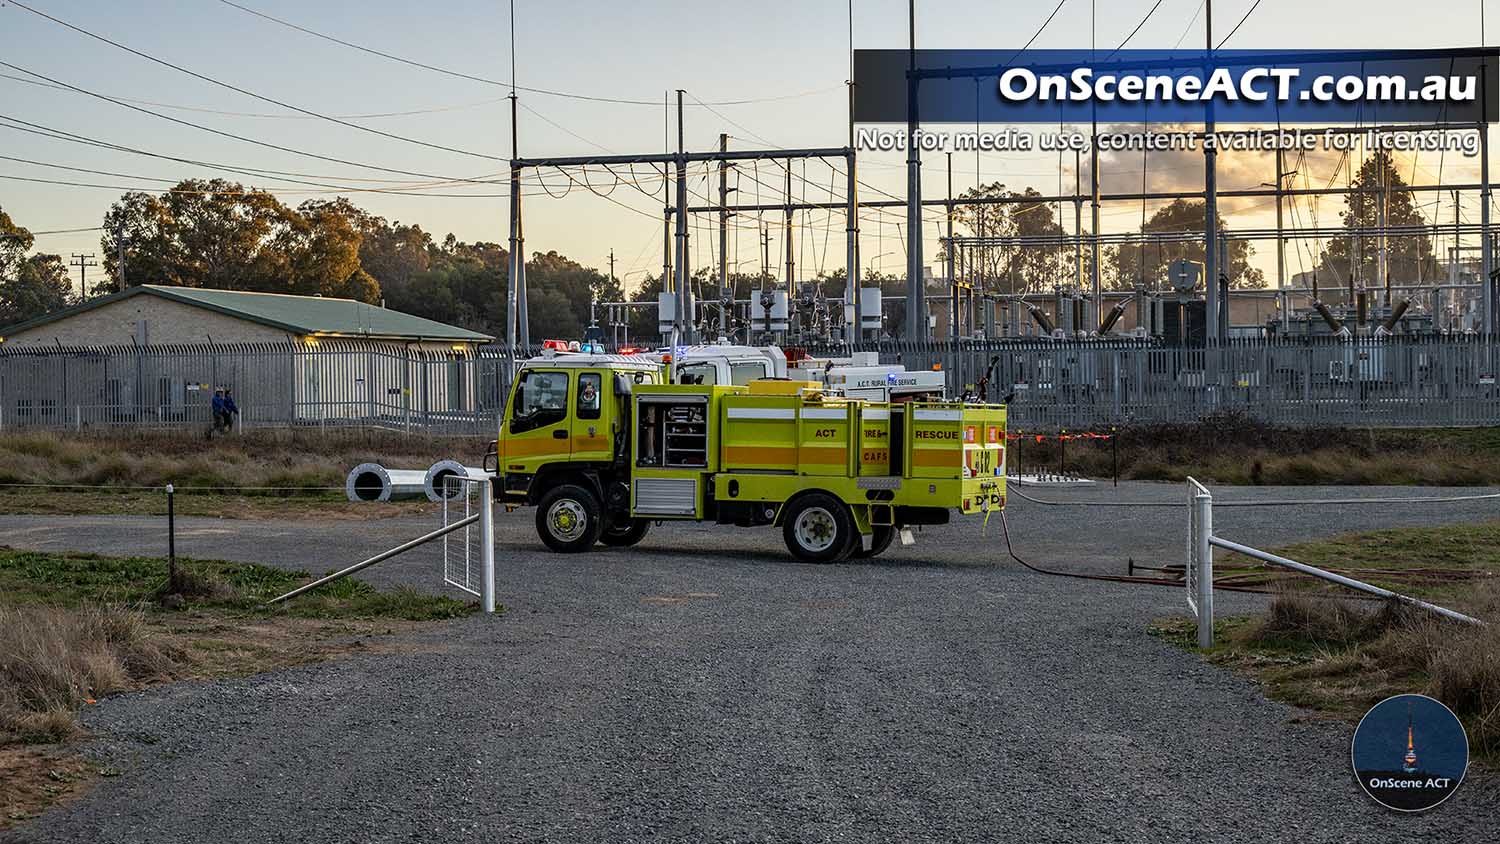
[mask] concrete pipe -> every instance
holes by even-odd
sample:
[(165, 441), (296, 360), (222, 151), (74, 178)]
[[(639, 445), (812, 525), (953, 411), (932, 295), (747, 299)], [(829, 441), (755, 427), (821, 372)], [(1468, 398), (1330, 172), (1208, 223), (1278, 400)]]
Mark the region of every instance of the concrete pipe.
[(346, 495), (351, 502), (388, 501), (392, 499), (425, 495), (425, 473), (421, 470), (391, 470), (375, 463), (363, 463), (351, 470), (346, 480)]
[(424, 479), (424, 492), (430, 501), (440, 502), (446, 497), (450, 499), (463, 497), (463, 485), (458, 483), (449, 483), (446, 479), (457, 476), (468, 476), (479, 477), (485, 474), (482, 468), (467, 467), (455, 460), (445, 459), (435, 463), (426, 471)]

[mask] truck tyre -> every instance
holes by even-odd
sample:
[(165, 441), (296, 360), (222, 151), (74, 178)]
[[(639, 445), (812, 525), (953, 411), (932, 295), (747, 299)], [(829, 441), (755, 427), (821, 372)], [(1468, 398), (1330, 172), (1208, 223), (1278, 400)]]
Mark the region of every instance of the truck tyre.
[(601, 533), (600, 542), (606, 546), (619, 547), (628, 547), (637, 544), (644, 538), (651, 524), (649, 520), (624, 517), (606, 526)]
[(872, 558), (884, 552), (892, 544), (896, 531), (894, 527), (886, 525), (877, 525), (872, 528), (873, 533), (871, 546), (868, 551), (864, 550), (862, 540), (857, 537), (852, 555), (856, 558)]
[(564, 484), (545, 493), (537, 506), (536, 524), (539, 536), (545, 545), (552, 550), (561, 553), (574, 553), (589, 550), (599, 539), (603, 527), (602, 506), (593, 492), (579, 485)]
[(793, 556), (804, 562), (821, 563), (837, 562), (847, 557), (859, 541), (855, 522), (846, 505), (834, 497), (824, 493), (812, 493), (796, 499), (784, 517), (783, 526), (784, 541)]

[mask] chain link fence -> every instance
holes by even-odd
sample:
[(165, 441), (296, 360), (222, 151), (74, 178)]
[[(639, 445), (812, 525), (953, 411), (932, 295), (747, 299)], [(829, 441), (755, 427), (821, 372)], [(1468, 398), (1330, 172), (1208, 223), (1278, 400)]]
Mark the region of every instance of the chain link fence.
[[(901, 363), (909, 369), (942, 368), (955, 396), (987, 379), (988, 400), (1010, 399), (1011, 427), (1037, 431), (1187, 421), (1230, 411), (1272, 424), (1295, 426), (1430, 427), (1500, 425), (1500, 341), (1472, 334), (1346, 338), (1231, 339), (1213, 347), (1175, 347), (1139, 340), (900, 342), (811, 346), (813, 355), (845, 356), (852, 351), (877, 351), (883, 363)], [(518, 356), (494, 346), (443, 353), (391, 344), (325, 340), (315, 347), (292, 344), (0, 348), (0, 429), (210, 429), (214, 389), (229, 387), (240, 411), (239, 428), (369, 428), (433, 435), (494, 435)]]

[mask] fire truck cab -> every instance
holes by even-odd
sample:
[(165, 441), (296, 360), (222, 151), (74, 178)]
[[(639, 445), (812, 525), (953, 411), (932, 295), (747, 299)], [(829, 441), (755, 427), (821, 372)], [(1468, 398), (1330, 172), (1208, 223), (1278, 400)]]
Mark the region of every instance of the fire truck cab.
[(799, 559), (821, 563), (879, 554), (908, 526), (947, 523), (951, 512), (984, 513), (1004, 506), (1005, 410), (1001, 406), (932, 402), (885, 403), (829, 395), (810, 382), (759, 377), (746, 383), (668, 383), (668, 369), (651, 356), (556, 353), (524, 362), (514, 382), (496, 442), (496, 494), (508, 508), (536, 506), (536, 526), (543, 543), (558, 552), (582, 552), (600, 544), (626, 547), (640, 541), (653, 523), (671, 520), (709, 521), (724, 525), (781, 527), (788, 550)]

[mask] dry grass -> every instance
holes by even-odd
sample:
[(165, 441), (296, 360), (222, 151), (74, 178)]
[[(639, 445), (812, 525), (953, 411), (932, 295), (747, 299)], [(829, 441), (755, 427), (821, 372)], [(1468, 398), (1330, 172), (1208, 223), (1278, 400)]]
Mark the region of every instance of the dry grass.
[[(1258, 677), (1275, 698), (1343, 717), (1358, 718), (1369, 707), (1392, 694), (1422, 692), (1446, 703), (1464, 721), (1475, 758), (1500, 762), (1500, 623), (1477, 627), (1444, 620), (1429, 613), (1400, 604), (1368, 604), (1316, 598), (1297, 590), (1273, 599), (1264, 616), (1228, 625), (1208, 658)], [(1500, 584), (1491, 579), (1473, 584), (1467, 600), (1451, 602), (1464, 611), (1490, 621), (1500, 619)], [(1191, 630), (1162, 629), (1175, 639)]]
[(147, 683), (173, 678), (184, 659), (181, 650), (162, 642), (148, 630), (143, 610), (115, 605), (92, 605), (73, 608), (34, 606), (0, 610), (0, 743), (8, 737), (25, 741), (60, 741), (74, 734), (76, 713), (86, 702)]
[(474, 611), (475, 605), (403, 589), (383, 593), (360, 581), (341, 580), (285, 604), (267, 608), (262, 601), (308, 579), (305, 573), (220, 561), (182, 560), (177, 591), (169, 590), (166, 560), (15, 551), (0, 546), (0, 830), (80, 794), (95, 774), (108, 774), (80, 757), (67, 741), (78, 734), (77, 717), (80, 709), (105, 696), (165, 681), (243, 676), (358, 653), (405, 652), (418, 646), (393, 636)]
[[(1222, 484), (1304, 485), (1310, 484), (1467, 486), (1500, 483), (1500, 428), (1387, 430), (1324, 428), (1279, 428), (1228, 414), (1208, 417), (1196, 423), (1129, 426), (1116, 430), (1120, 478), (1124, 479), (1181, 481), (1189, 475)], [(1114, 471), (1112, 444), (1107, 440), (1073, 440), (1063, 444), (1052, 439), (1040, 444), (1022, 438), (1011, 455), (1013, 467), (1018, 459), (1023, 472), (1038, 467), (1063, 468), (1092, 477), (1110, 477)]]
[(207, 441), (197, 432), (74, 433), (40, 432), (0, 435), (0, 485), (38, 483), (99, 485), (107, 487), (164, 486), (168, 481), (179, 486), (238, 491), (253, 487), (278, 487), (283, 495), (332, 487), (342, 489), (347, 471), (358, 463), (370, 461), (401, 468), (425, 468), (439, 459), (451, 457), (477, 462), (487, 448), (487, 438), (438, 438), (369, 431), (314, 432), (265, 430)]
[[(1216, 645), (1204, 655), (1212, 661), (1256, 677), (1273, 697), (1329, 715), (1356, 720), (1372, 705), (1393, 694), (1422, 692), (1446, 703), (1464, 720), (1475, 758), (1500, 765), (1500, 568), (1500, 521), (1352, 534), (1278, 549), (1277, 553), (1316, 566), (1348, 570), (1355, 577), (1489, 621), (1484, 627), (1461, 624), (1404, 604), (1345, 600), (1347, 592), (1306, 579), (1285, 585), (1263, 615), (1216, 620)], [(1159, 622), (1152, 630), (1186, 647), (1194, 647), (1194, 624), (1188, 619)], [(1230, 554), (1221, 561), (1226, 569), (1247, 562)]]

